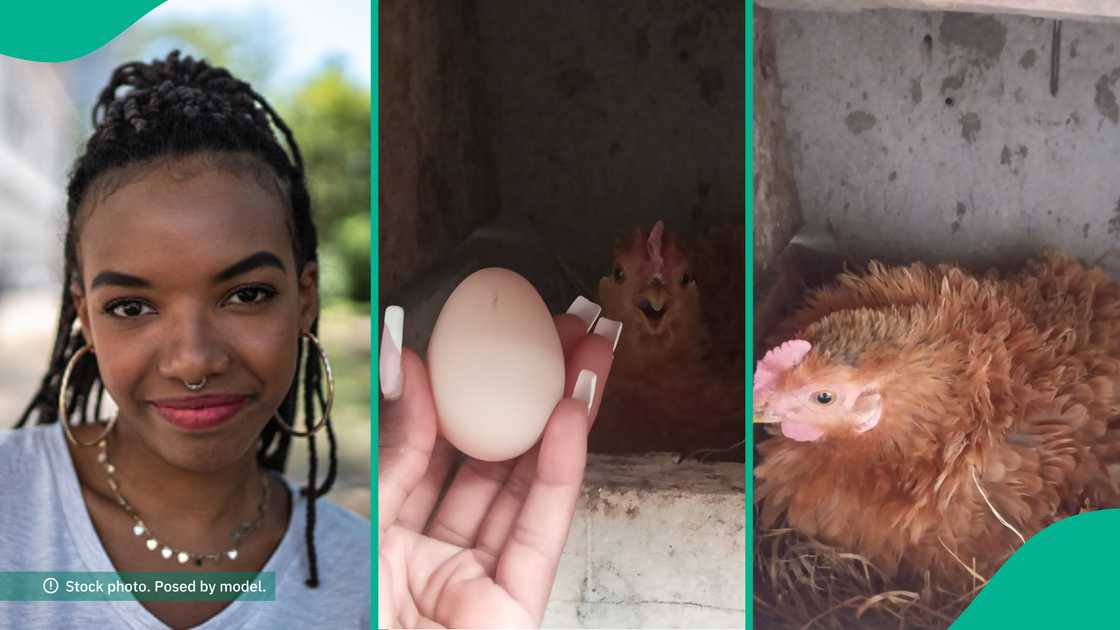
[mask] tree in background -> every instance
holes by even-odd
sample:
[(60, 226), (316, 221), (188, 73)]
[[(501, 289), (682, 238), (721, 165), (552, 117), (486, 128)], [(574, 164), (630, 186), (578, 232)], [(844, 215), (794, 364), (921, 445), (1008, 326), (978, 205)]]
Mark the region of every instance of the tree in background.
[[(368, 304), (370, 297), (370, 127), (371, 99), (369, 90), (355, 85), (347, 78), (338, 61), (330, 61), (281, 107), (281, 113), (289, 123), (300, 144), (310, 180), (309, 184), (323, 244), (321, 255), (325, 269), (323, 290), (326, 299), (342, 297)], [(346, 280), (345, 287), (326, 280), (332, 277)]]

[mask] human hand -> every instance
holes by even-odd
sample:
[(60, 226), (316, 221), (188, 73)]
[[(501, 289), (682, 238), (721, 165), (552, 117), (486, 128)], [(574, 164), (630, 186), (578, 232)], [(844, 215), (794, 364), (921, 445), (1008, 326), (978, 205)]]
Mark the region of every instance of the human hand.
[(379, 521), (379, 628), (537, 627), (541, 623), (582, 484), (588, 433), (599, 407), (622, 324), (603, 318), (588, 335), (600, 308), (585, 300), (577, 300), (567, 313), (554, 318), (566, 362), (565, 396), (556, 406), (537, 445), (522, 456), (503, 462), (487, 462), (466, 458), (440, 498), (457, 453), (437, 432), (437, 414), (425, 364), (413, 351), (401, 348), (402, 312), (387, 313), (381, 352), (383, 399), (380, 419), (378, 487)]

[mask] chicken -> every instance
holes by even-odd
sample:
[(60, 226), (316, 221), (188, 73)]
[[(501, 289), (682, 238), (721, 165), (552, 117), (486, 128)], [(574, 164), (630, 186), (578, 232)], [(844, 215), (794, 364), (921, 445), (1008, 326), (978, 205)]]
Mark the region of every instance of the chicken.
[(665, 233), (663, 222), (658, 221), (648, 233), (639, 228), (632, 232), (629, 239), (615, 248), (612, 274), (599, 280), (599, 298), (604, 316), (623, 322), (626, 333), (620, 341), (614, 365), (630, 367), (663, 365), (671, 362), (698, 358), (706, 349), (707, 341), (702, 320), (699, 288), (690, 271), (688, 261), (672, 233)]
[[(708, 284), (695, 277), (680, 240), (659, 221), (648, 231), (639, 228), (615, 246), (611, 275), (600, 280), (599, 297), (603, 316), (623, 322), (623, 333), (616, 352), (611, 377), (598, 420), (590, 436), (590, 450), (603, 453), (629, 453), (655, 451), (679, 451), (687, 454), (698, 449), (731, 447), (742, 440), (744, 406), (741, 289), (735, 302), (739, 307), (723, 318), (732, 324), (714, 328), (705, 314), (704, 290), (715, 300), (723, 299), (718, 289), (720, 279), (713, 276)], [(704, 255), (703, 268), (714, 268), (728, 259), (728, 248), (719, 246), (727, 240), (709, 239), (694, 244)], [(737, 269), (725, 270), (729, 277), (742, 277), (742, 244), (740, 228)], [(739, 334), (739, 342), (727, 342), (727, 335)], [(738, 349), (737, 354), (727, 351), (729, 343)]]
[(865, 274), (842, 273), (837, 284), (813, 292), (776, 333), (771, 343), (782, 341), (759, 362), (755, 373), (754, 421), (768, 424), (771, 436), (761, 441), (755, 475), (761, 525), (768, 527), (780, 520), (823, 542), (865, 556), (889, 576), (901, 579), (929, 576), (937, 582), (959, 584), (968, 576), (962, 562), (989, 576), (1023, 541), (1058, 519), (1089, 509), (1120, 505), (1108, 468), (1120, 456), (1120, 289), (1099, 270), (1087, 270), (1073, 259), (1051, 253), (1009, 277), (993, 271), (978, 277), (953, 266), (888, 267), (871, 262)]

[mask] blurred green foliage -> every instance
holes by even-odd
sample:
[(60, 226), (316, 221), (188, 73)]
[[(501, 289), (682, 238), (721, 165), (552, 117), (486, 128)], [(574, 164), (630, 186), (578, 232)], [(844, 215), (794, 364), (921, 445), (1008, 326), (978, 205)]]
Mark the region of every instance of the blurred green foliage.
[(304, 159), (316, 225), (319, 231), (321, 292), (324, 303), (350, 301), (368, 311), (370, 296), (370, 131), (371, 97), (368, 87), (358, 85), (346, 76), (340, 59), (327, 60), (321, 69), (299, 84), (288, 88), (272, 85), (277, 61), (276, 49), (283, 43), (275, 38), (275, 30), (261, 27), (270, 24), (267, 13), (219, 20), (178, 20), (152, 24), (129, 31), (129, 39), (122, 43), (122, 51), (128, 58), (151, 59), (176, 48), (228, 68), (237, 76), (249, 82), (273, 104), (294, 133)]
[(323, 269), (332, 272), (342, 271), (347, 283), (339, 295), (324, 291), (324, 299), (343, 297), (355, 301), (368, 303), (370, 299), (370, 91), (350, 82), (338, 63), (330, 63), (280, 106), (301, 148), (309, 178), (309, 185), (324, 258), (336, 257), (341, 269)]

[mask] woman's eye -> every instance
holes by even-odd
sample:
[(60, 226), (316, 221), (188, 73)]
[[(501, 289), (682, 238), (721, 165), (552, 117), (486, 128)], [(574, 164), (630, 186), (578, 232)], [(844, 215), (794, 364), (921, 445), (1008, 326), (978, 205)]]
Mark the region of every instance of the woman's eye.
[(822, 406), (826, 406), (832, 404), (835, 400), (835, 394), (829, 391), (825, 390), (814, 393), (812, 396), (813, 401)]
[(617, 266), (614, 268), (613, 275), (615, 281), (620, 283), (624, 281), (625, 277), (625, 272), (621, 266)]
[(155, 313), (154, 309), (145, 303), (135, 300), (123, 300), (110, 303), (105, 308), (105, 312), (113, 316), (121, 318), (132, 318)]
[(227, 300), (228, 303), (235, 304), (253, 304), (265, 301), (275, 295), (275, 291), (269, 288), (261, 286), (250, 286), (241, 288), (234, 291)]
[(680, 282), (681, 286), (686, 286), (693, 281), (693, 277), (688, 273), (684, 273), (681, 277)]

